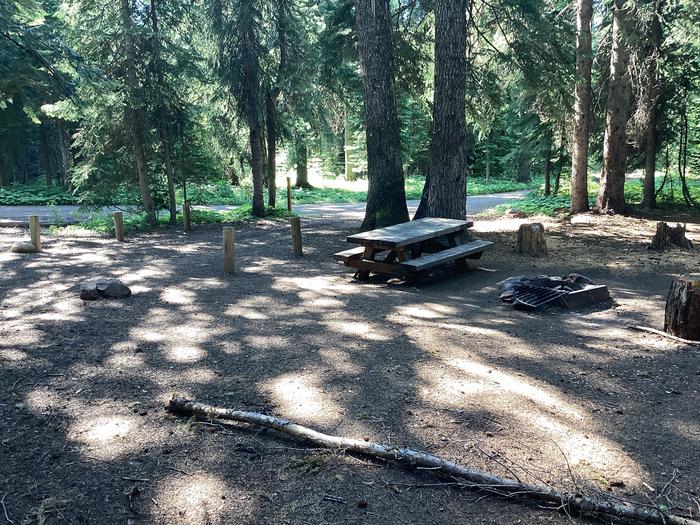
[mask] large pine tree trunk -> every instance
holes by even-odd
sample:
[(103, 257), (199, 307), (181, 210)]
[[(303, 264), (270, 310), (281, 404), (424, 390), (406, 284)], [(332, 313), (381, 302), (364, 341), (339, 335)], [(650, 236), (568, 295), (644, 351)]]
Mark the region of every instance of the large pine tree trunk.
[(544, 192), (545, 196), (549, 196), (551, 193), (551, 166), (552, 168), (551, 159), (551, 139), (547, 146), (545, 151), (544, 168), (543, 166), (544, 184)]
[(160, 38), (158, 27), (157, 0), (151, 0), (151, 17), (153, 33), (153, 55), (154, 67), (156, 71), (156, 93), (158, 120), (158, 125), (167, 184), (169, 207), (169, 224), (176, 227), (177, 221), (177, 217), (174, 168), (172, 158), (172, 135), (162, 94), (165, 89), (165, 83), (160, 51)]
[(389, 0), (355, 0), (356, 12), (356, 30), (363, 83), (368, 169), (368, 189), (365, 218), (361, 227), (366, 230), (409, 221), (408, 212), (406, 204), (398, 121), (393, 86), (393, 66), (389, 4)]
[(656, 208), (656, 192), (655, 183), (656, 161), (658, 146), (657, 128), (658, 114), (658, 101), (660, 92), (658, 68), (658, 60), (662, 39), (661, 11), (663, 7), (663, 0), (654, 0), (654, 13), (650, 23), (649, 32), (652, 46), (649, 61), (647, 77), (647, 106), (648, 119), (645, 140), (645, 166), (643, 206), (647, 208)]
[(574, 131), (572, 149), (571, 204), (572, 213), (579, 213), (589, 210), (588, 191), (588, 156), (591, 113), (591, 80), (592, 58), (592, 41), (591, 24), (593, 12), (593, 0), (577, 0), (577, 38), (576, 61), (576, 73), (574, 117)]
[(124, 43), (126, 54), (126, 79), (128, 95), (125, 113), (126, 123), (132, 134), (132, 141), (138, 176), (138, 184), (148, 223), (154, 226), (157, 222), (157, 216), (149, 185), (148, 170), (145, 149), (145, 141), (143, 125), (145, 116), (140, 102), (138, 82), (136, 72), (136, 52), (132, 32), (132, 9), (128, 0), (121, 0), (121, 15), (122, 29), (124, 33)]
[(312, 187), (308, 180), (308, 149), (303, 140), (298, 140), (296, 146), (296, 178), (295, 187), (311, 189)]
[(424, 216), (464, 219), (466, 215), (466, 187), (467, 165), (465, 109), (466, 69), (466, 9), (465, 0), (437, 0), (435, 6), (435, 71), (433, 115), (433, 131), (431, 143), (431, 157), (429, 174), (416, 218)]
[(625, 0), (615, 0), (613, 19), (609, 87), (606, 111), (606, 123), (603, 150), (603, 161), (600, 186), (595, 208), (601, 212), (624, 212), (626, 208), (624, 192), (627, 151), (627, 138), (626, 127), (629, 115), (630, 88), (628, 71), (629, 53), (627, 40), (629, 36), (628, 27), (629, 7), (625, 7)]
[(276, 203), (276, 152), (277, 130), (277, 115), (276, 102), (277, 94), (268, 90), (266, 96), (266, 116), (267, 168), (268, 198), (268, 206), (274, 207)]
[(252, 209), (253, 216), (264, 217), (265, 212), (264, 199), (263, 142), (261, 124), (259, 115), (260, 67), (258, 52), (258, 43), (255, 28), (256, 8), (252, 0), (245, 0), (240, 3), (239, 37), (241, 44), (241, 59), (242, 91), (240, 95), (241, 105), (244, 111), (249, 130), (251, 154), (251, 164), (253, 188)]

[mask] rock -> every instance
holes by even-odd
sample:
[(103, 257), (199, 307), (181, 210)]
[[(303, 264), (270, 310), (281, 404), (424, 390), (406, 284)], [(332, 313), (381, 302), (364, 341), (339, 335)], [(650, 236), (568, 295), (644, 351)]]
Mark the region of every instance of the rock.
[(96, 300), (102, 297), (111, 298), (126, 298), (131, 296), (131, 289), (118, 279), (114, 278), (98, 278), (87, 282), (82, 285), (80, 291), (80, 298), (84, 300)]
[(23, 241), (12, 244), (11, 251), (15, 253), (34, 253), (37, 251), (33, 243), (28, 241)]

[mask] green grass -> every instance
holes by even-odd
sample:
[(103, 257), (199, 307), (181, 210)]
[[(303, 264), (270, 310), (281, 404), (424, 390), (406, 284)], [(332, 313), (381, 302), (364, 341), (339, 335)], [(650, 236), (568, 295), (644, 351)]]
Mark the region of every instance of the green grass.
[(71, 204), (77, 204), (78, 198), (63, 188), (55, 186), (47, 186), (43, 183), (32, 183), (34, 184), (24, 185), (15, 184), (5, 187), (0, 187), (0, 205), (48, 205)]
[[(567, 213), (570, 208), (570, 190), (568, 181), (562, 181), (562, 187), (559, 195), (545, 197), (542, 191), (532, 192), (522, 199), (506, 204), (499, 205), (490, 210), (486, 210), (482, 215), (487, 216), (493, 216), (502, 215), (510, 209), (522, 211), (528, 215), (556, 215), (564, 209)], [(657, 206), (661, 209), (673, 211), (687, 208), (677, 180), (671, 185), (667, 184), (657, 198)], [(643, 195), (643, 180), (628, 180), (625, 186), (625, 199), (628, 204), (635, 206), (641, 203)], [(690, 194), (696, 203), (700, 203), (700, 178), (688, 178), (688, 186)], [(600, 185), (592, 178), (589, 182), (589, 202), (592, 207), (595, 203), (597, 193)], [(658, 179), (657, 184), (657, 190), (661, 185), (662, 179)]]

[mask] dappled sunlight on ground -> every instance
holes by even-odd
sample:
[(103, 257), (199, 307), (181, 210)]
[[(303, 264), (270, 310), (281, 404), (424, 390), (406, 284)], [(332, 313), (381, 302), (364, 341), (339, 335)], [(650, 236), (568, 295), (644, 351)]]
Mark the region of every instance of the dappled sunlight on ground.
[[(539, 510), (488, 499), (473, 502), (446, 490), (394, 491), (385, 480), (408, 484), (440, 482), (424, 472), (416, 476), (354, 457), (301, 450), (300, 443), (246, 426), (189, 421), (166, 414), (163, 407), (172, 395), (192, 397), (213, 404), (277, 415), (332, 433), (413, 446), (504, 475), (571, 487), (571, 470), (583, 485), (608, 489), (615, 480), (615, 494), (644, 498), (644, 483), (664, 486), (674, 469), (682, 473), (675, 483), (695, 491), (699, 441), (697, 356), (674, 343), (626, 329), (631, 324), (661, 325), (669, 277), (698, 265), (695, 254), (673, 253), (658, 259), (641, 243), (653, 228), (651, 221), (631, 223), (639, 232), (619, 240), (625, 225), (618, 217), (607, 226), (594, 217), (575, 225), (546, 218), (552, 256), (544, 260), (513, 255), (514, 231), (523, 220), (477, 221), (475, 234), (496, 242), (495, 248), (463, 275), (445, 270), (417, 285), (380, 279), (358, 284), (331, 256), (345, 246), (346, 224), (304, 218), (305, 257), (291, 256), (286, 223), (237, 226), (237, 273), (222, 273), (220, 227), (200, 227), (188, 235), (162, 231), (133, 238), (122, 244), (103, 238), (48, 237), (44, 254), (10, 257), (5, 249), (21, 232), (0, 233), (1, 286), (0, 384), (6, 393), (0, 412), (8, 430), (2, 437), (0, 475), (9, 479), (13, 511), (25, 517), (50, 494), (75, 503), (63, 509), (67, 522), (78, 522), (82, 511), (106, 522), (207, 523), (416, 523), (491, 520), (486, 523), (568, 523), (566, 516), (545, 517)], [(575, 313), (557, 309), (528, 313), (498, 302), (498, 281), (522, 273), (561, 275), (576, 270), (610, 286), (613, 303)], [(102, 275), (119, 276), (135, 292), (129, 299), (84, 303), (77, 298), (81, 282)], [(325, 494), (342, 495), (347, 505), (323, 499)], [(358, 511), (357, 500), (370, 500), (369, 512)]]

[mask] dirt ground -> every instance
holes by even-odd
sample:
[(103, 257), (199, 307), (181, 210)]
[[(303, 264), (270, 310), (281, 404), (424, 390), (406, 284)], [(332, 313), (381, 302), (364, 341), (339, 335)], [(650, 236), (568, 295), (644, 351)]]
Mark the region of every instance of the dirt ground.
[[(646, 248), (656, 223), (643, 219), (582, 215), (571, 221), (546, 220), (550, 257), (538, 260), (513, 254), (516, 220), (477, 221), (475, 232), (496, 245), (464, 275), (445, 270), (417, 286), (383, 279), (360, 283), (331, 254), (346, 247), (344, 237), (358, 225), (323, 219), (303, 219), (304, 257), (293, 258), (287, 224), (237, 225), (237, 274), (222, 274), (221, 226), (199, 227), (189, 235), (172, 230), (133, 237), (124, 243), (92, 236), (44, 234), (44, 252), (31, 255), (10, 254), (9, 245), (27, 234), (18, 228), (0, 230), (0, 499), (0, 523), (183, 524), (477, 523), (482, 524), (570, 523), (563, 514), (449, 486), (426, 470), (417, 473), (339, 453), (310, 450), (271, 431), (209, 425), (170, 416), (163, 408), (174, 393), (218, 405), (279, 415), (332, 433), (418, 447), (462, 463), (568, 490), (596, 488), (647, 503), (651, 500), (697, 517), (700, 508), (700, 350), (627, 329), (631, 323), (662, 328), (665, 295), (673, 275), (700, 271), (700, 251), (653, 253)], [(551, 309), (534, 313), (516, 311), (498, 301), (497, 283), (508, 276), (531, 273), (562, 275), (575, 270), (609, 286), (614, 301), (578, 312)], [(77, 297), (81, 282), (99, 275), (120, 277), (135, 292), (130, 299), (83, 302)], [(689, 236), (700, 245), (700, 224), (689, 224)]]

